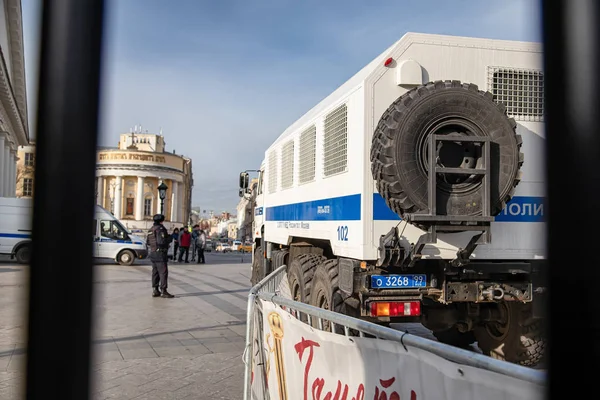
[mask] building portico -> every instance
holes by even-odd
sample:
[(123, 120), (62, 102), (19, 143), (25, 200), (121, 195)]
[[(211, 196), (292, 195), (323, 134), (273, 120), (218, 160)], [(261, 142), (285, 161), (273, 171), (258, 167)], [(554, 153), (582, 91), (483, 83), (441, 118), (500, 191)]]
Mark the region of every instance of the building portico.
[[(164, 201), (165, 227), (185, 225), (188, 221), (191, 203), (190, 195), (192, 182), (191, 165), (191, 160), (173, 153), (160, 152), (139, 150), (135, 144), (147, 136), (153, 136), (154, 142), (165, 143), (161, 135), (137, 134), (132, 139), (133, 147), (130, 143), (125, 149), (103, 149), (98, 152), (97, 166), (96, 199), (97, 204), (110, 211), (130, 229), (148, 229), (152, 224), (153, 215), (161, 212), (161, 202), (158, 187), (162, 181), (168, 187)], [(129, 135), (121, 135), (120, 147), (124, 147), (127, 142), (123, 140), (124, 136), (129, 139)]]

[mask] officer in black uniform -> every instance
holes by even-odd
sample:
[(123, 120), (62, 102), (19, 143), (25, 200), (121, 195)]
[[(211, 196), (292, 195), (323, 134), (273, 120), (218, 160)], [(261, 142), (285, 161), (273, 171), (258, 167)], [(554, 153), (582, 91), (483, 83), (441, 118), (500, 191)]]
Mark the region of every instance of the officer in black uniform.
[[(162, 224), (165, 218), (163, 214), (157, 214), (153, 216), (154, 223), (148, 235), (148, 243), (150, 247), (150, 259), (152, 263), (152, 275), (153, 297), (172, 298), (175, 297), (167, 291), (168, 282), (168, 268), (167, 264), (168, 256), (168, 249), (172, 239), (167, 230)], [(159, 292), (159, 284), (161, 289)]]

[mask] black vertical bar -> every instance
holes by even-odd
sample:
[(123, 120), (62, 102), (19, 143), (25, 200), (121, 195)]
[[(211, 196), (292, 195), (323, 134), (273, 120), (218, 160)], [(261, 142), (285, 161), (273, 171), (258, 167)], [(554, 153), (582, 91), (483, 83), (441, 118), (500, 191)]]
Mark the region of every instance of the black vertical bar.
[(47, 0), (43, 2), (38, 113), (37, 111), (37, 149), (35, 179), (36, 184), (33, 219), (33, 250), (30, 271), (29, 317), (26, 399), (87, 399), (89, 395), (90, 372), (90, 344), (92, 328), (92, 237), (90, 233), (93, 225), (95, 160), (97, 138), (103, 4), (102, 0)]
[(429, 214), (434, 216), (437, 215), (437, 151), (436, 151), (438, 144), (437, 135), (433, 134), (430, 136), (429, 151), (428, 155), (429, 159), (429, 175), (428, 179), (429, 191), (428, 189)]
[[(550, 380), (549, 393), (551, 398), (583, 398), (597, 392), (597, 373), (593, 363), (600, 358), (600, 303), (597, 298), (600, 270), (597, 266), (597, 245), (599, 238), (600, 214), (598, 198), (593, 192), (599, 188), (600, 134), (598, 127), (600, 82), (598, 58), (600, 34), (600, 3), (596, 0), (555, 0), (542, 2), (544, 51), (546, 143), (547, 147), (548, 239), (547, 243), (550, 269), (550, 307), (548, 311), (550, 327), (549, 376)], [(564, 391), (558, 389), (565, 385)]]

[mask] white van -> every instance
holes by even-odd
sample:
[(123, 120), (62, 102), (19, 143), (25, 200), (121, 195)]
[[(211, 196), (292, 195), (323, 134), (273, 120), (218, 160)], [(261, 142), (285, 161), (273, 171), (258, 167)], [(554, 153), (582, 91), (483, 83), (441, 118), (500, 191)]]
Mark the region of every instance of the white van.
[[(146, 257), (148, 253), (147, 246), (144, 238), (138, 237), (129, 233), (117, 219), (109, 212), (96, 204), (93, 241), (94, 239), (93, 256), (97, 258), (111, 258), (122, 265), (132, 265), (136, 258), (141, 259)], [(9, 198), (0, 198), (0, 254), (9, 255), (20, 263), (27, 264), (30, 260), (31, 225), (33, 204), (33, 199)]]

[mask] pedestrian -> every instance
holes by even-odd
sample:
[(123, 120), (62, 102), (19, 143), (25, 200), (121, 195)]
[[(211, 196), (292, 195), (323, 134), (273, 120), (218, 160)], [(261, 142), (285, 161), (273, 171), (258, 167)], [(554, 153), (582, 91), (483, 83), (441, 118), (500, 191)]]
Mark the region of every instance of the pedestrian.
[(173, 244), (173, 254), (172, 258), (173, 262), (177, 262), (177, 257), (179, 246), (179, 230), (176, 226), (173, 230), (172, 236)]
[(198, 253), (198, 263), (205, 264), (205, 259), (204, 252), (206, 245), (206, 235), (204, 231), (199, 229), (199, 233), (197, 239), (197, 248), (196, 246)]
[(172, 298), (175, 297), (167, 291), (168, 283), (168, 250), (172, 239), (167, 230), (162, 224), (165, 218), (163, 214), (157, 214), (153, 216), (154, 223), (148, 234), (147, 239), (150, 249), (150, 259), (152, 263), (152, 277), (153, 297)]
[(199, 233), (199, 226), (194, 224), (193, 229), (191, 235), (191, 251), (192, 255), (191, 260), (192, 262), (195, 261), (196, 257), (197, 246), (196, 246)]
[(180, 249), (178, 262), (182, 262), (183, 255), (185, 252), (185, 263), (189, 263), (189, 250), (191, 243), (191, 235), (186, 226), (180, 234), (180, 244), (179, 242)]

